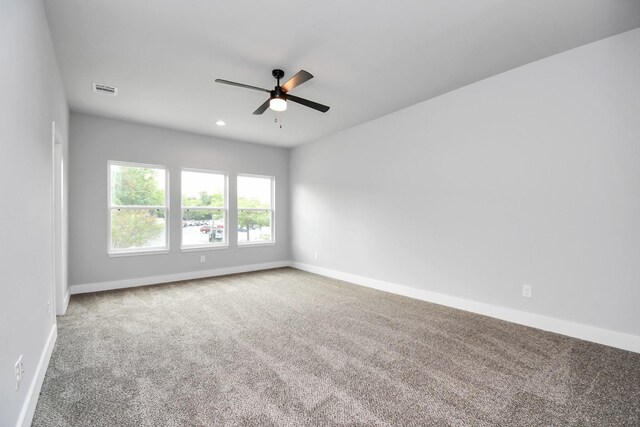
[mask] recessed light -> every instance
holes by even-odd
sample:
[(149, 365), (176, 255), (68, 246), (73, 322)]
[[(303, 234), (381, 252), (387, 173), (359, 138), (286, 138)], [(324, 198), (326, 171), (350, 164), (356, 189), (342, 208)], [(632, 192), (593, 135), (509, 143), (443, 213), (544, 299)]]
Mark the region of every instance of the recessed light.
[(226, 125), (226, 124), (223, 120), (219, 120), (214, 123), (218, 126), (222, 126), (221, 127)]

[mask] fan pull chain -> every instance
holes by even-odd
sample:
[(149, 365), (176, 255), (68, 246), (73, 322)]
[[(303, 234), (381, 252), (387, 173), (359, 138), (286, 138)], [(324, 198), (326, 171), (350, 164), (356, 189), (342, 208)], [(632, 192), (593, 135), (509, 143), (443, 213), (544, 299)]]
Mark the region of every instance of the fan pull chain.
[(279, 113), (276, 112), (276, 116), (274, 122), (277, 126), (279, 123), (279, 128), (282, 129), (283, 127), (282, 122), (283, 121), (279, 120)]

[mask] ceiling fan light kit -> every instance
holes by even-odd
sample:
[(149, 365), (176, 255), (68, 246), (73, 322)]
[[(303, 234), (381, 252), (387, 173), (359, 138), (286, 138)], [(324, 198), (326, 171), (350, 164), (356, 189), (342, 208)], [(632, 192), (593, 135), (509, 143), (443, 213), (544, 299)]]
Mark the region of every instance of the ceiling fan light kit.
[(283, 98), (271, 98), (269, 101), (269, 106), (273, 111), (280, 112), (285, 111), (287, 108), (287, 104), (285, 99)]
[(273, 90), (269, 90), (249, 85), (244, 84), (221, 79), (214, 80), (219, 83), (251, 89), (269, 93), (269, 97), (258, 109), (254, 111), (253, 115), (261, 115), (269, 108), (277, 112), (281, 112), (287, 110), (287, 101), (291, 101), (324, 113), (328, 111), (330, 107), (302, 98), (287, 94), (288, 92), (295, 87), (313, 78), (313, 75), (304, 70), (300, 71), (290, 79), (283, 85), (280, 85), (280, 80), (284, 75), (284, 71), (279, 69), (273, 69), (272, 76), (277, 79), (277, 84)]

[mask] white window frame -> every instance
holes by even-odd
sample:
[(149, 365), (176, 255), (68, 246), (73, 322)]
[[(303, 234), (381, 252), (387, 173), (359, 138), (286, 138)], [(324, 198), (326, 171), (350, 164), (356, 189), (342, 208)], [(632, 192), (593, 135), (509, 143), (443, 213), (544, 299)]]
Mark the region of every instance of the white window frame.
[[(110, 257), (144, 255), (168, 253), (170, 248), (170, 208), (169, 203), (170, 199), (169, 194), (169, 170), (167, 166), (150, 164), (108, 160), (107, 175), (108, 212), (107, 216), (108, 220), (108, 231), (107, 252)], [(112, 225), (111, 214), (114, 209), (163, 209), (165, 220), (165, 247), (143, 248), (112, 249)], [(164, 206), (113, 206), (112, 202), (111, 169), (112, 165), (119, 166), (143, 168), (163, 169), (165, 173), (165, 202)]]
[[(268, 210), (270, 211), (271, 225), (271, 240), (267, 241), (242, 242), (237, 241), (238, 248), (261, 246), (270, 246), (275, 245), (276, 241), (275, 212), (275, 176), (242, 173), (238, 173), (236, 177), (236, 228), (239, 228), (239, 214), (241, 210), (254, 211), (261, 211)], [(245, 177), (269, 179), (271, 182), (271, 192), (270, 209), (258, 208), (239, 208), (237, 204), (238, 202), (238, 177)], [(237, 237), (237, 229), (236, 232), (236, 239)]]
[[(229, 238), (228, 197), (228, 176), (225, 172), (190, 168), (182, 168), (180, 176), (180, 200), (181, 208), (180, 212), (181, 230), (180, 234), (181, 238), (181, 251), (186, 252), (219, 249), (227, 249), (229, 246)], [(222, 175), (224, 178), (224, 205), (222, 208), (218, 207), (186, 207), (182, 205), (182, 172), (189, 172), (204, 173), (218, 175)], [(224, 210), (224, 243), (214, 243), (194, 245), (184, 245), (183, 238), (183, 226), (182, 222), (184, 217), (184, 209), (209, 211), (214, 210)]]

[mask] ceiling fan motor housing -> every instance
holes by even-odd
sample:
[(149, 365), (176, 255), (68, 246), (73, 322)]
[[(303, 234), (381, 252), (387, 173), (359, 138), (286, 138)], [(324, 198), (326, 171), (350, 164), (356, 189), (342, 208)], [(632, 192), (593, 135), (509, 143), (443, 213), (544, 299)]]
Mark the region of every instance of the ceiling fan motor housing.
[(271, 92), (271, 96), (272, 100), (274, 98), (287, 99), (286, 94), (287, 93), (283, 90), (282, 90), (280, 86), (276, 86)]

